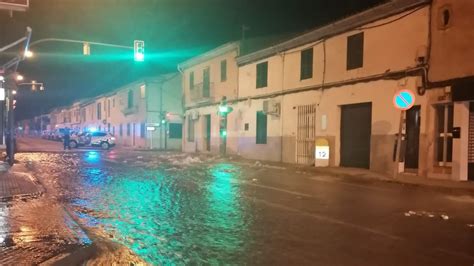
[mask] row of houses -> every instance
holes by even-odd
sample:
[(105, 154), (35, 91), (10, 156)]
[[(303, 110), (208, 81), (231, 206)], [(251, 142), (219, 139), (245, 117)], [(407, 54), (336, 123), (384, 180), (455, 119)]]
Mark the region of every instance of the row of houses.
[[(394, 0), (327, 25), (259, 49), (250, 49), (245, 42), (231, 42), (178, 65), (182, 74), (185, 111), (183, 151), (218, 153), (225, 142), (227, 152), (254, 159), (313, 165), (315, 140), (319, 138), (326, 139), (330, 146), (329, 166), (338, 166), (367, 168), (384, 173), (393, 173), (396, 142), (400, 121), (400, 111), (393, 107), (393, 96), (399, 90), (408, 89), (416, 95), (415, 106), (406, 112), (405, 139), (399, 171), (435, 178), (462, 180), (474, 180), (474, 102), (474, 65), (471, 61), (474, 57), (474, 29), (470, 23), (474, 2), (470, 0)], [(222, 120), (217, 111), (220, 103), (224, 98), (233, 109), (227, 120), (227, 136), (221, 136)]]
[(117, 144), (130, 147), (156, 149), (172, 149), (181, 150), (182, 128), (181, 78), (178, 74), (172, 73), (155, 77), (145, 78), (126, 85), (110, 92), (92, 98), (80, 100), (69, 106), (55, 108), (49, 114), (49, 127), (43, 126), (43, 130), (47, 129), (51, 130), (67, 127), (78, 132), (95, 130), (109, 132), (115, 135)]
[[(67, 108), (58, 108), (51, 113), (51, 124), (83, 128), (93, 127), (114, 133), (123, 145), (142, 147), (165, 148), (164, 140), (178, 139), (174, 144), (186, 152), (236, 154), (247, 158), (301, 164), (315, 164), (314, 146), (317, 139), (325, 139), (329, 146), (329, 166), (366, 168), (383, 173), (392, 173), (395, 159), (396, 142), (400, 121), (400, 111), (393, 106), (393, 94), (402, 89), (408, 89), (416, 95), (415, 106), (406, 112), (406, 123), (399, 171), (432, 178), (459, 180), (474, 180), (474, 66), (474, 31), (470, 19), (474, 5), (472, 0), (392, 0), (357, 14), (293, 37), (259, 47), (248, 41), (231, 42), (192, 58), (178, 65), (179, 73), (135, 82), (107, 94), (78, 102)], [(161, 132), (144, 130), (148, 124), (158, 123), (165, 118), (170, 125)], [(224, 101), (233, 109), (224, 121), (218, 110)]]

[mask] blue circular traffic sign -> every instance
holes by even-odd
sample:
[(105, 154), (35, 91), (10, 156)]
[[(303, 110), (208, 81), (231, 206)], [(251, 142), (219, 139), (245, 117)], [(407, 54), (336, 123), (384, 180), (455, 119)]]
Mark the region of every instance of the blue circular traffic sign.
[(396, 92), (393, 98), (393, 102), (395, 107), (398, 109), (403, 110), (407, 110), (414, 106), (415, 101), (415, 97), (414, 93), (408, 90), (401, 90), (397, 92)]

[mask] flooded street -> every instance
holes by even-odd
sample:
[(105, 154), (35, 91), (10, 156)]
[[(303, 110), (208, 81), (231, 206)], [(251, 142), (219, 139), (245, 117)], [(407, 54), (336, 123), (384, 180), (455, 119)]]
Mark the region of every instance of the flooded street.
[[(474, 202), (469, 197), (463, 201), (457, 196), (419, 188), (387, 183), (347, 182), (339, 176), (316, 175), (282, 167), (224, 159), (217, 157), (168, 153), (108, 152), (87, 151), (67, 154), (34, 153), (18, 155), (19, 160), (29, 168), (47, 190), (45, 196), (0, 207), (0, 240), (2, 253), (13, 247), (19, 248), (24, 241), (38, 243), (38, 254), (50, 254), (43, 247), (49, 247), (56, 254), (95, 243), (94, 251), (88, 262), (93, 265), (120, 263), (145, 263), (157, 265), (208, 264), (247, 264), (308, 265), (312, 264), (391, 265), (468, 265), (474, 261), (474, 230), (466, 225), (474, 223)], [(41, 228), (28, 228), (29, 219), (44, 221)], [(39, 262), (49, 257), (45, 255), (32, 262)], [(449, 215), (450, 220), (443, 220), (440, 215)]]

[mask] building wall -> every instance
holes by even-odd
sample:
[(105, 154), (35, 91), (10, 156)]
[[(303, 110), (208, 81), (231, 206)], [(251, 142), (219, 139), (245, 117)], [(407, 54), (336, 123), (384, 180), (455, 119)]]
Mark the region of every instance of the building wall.
[[(160, 124), (163, 117), (161, 113), (163, 113), (165, 120), (169, 123), (183, 124), (183, 117), (182, 88), (181, 86), (182, 78), (177, 72), (172, 74), (164, 75), (158, 80), (154, 81), (148, 81), (146, 85), (147, 90), (146, 93), (147, 118), (146, 123)], [(182, 139), (171, 139), (169, 135), (169, 129), (166, 124), (165, 126), (159, 126), (155, 131), (147, 132), (147, 147), (151, 147), (154, 149), (162, 149), (181, 150), (182, 143)], [(154, 138), (151, 141), (150, 138)]]
[[(196, 103), (191, 101), (190, 96), (190, 88), (189, 77), (191, 72), (194, 72), (194, 84), (198, 84), (203, 82), (203, 70), (208, 67), (210, 68), (210, 75), (211, 89), (214, 94), (214, 101), (217, 102), (221, 100), (224, 95), (229, 99), (235, 99), (237, 96), (238, 68), (235, 59), (238, 55), (237, 49), (232, 51), (213, 58), (209, 60), (185, 69), (183, 69), (183, 89), (185, 106), (189, 107), (195, 105)], [(227, 77), (226, 81), (221, 82), (221, 69), (220, 64), (222, 60), (227, 60)]]
[[(471, 61), (474, 57), (474, 46), (471, 44), (474, 39), (474, 28), (472, 25), (472, 16), (474, 8), (474, 1), (470, 0), (434, 0), (432, 5), (431, 42), (430, 64), (429, 77), (430, 81), (435, 82), (465, 77), (474, 76), (474, 65), (466, 62)], [(444, 10), (449, 10), (450, 17), (448, 25), (445, 28), (442, 19)]]
[[(417, 56), (427, 51), (429, 30), (429, 7), (424, 7), (414, 13), (407, 15), (410, 11), (365, 25), (363, 30), (356, 30), (341, 34), (316, 42), (283, 52), (265, 59), (240, 66), (239, 71), (239, 97), (244, 98), (300, 88), (319, 86), (323, 83), (329, 84), (382, 74), (386, 72), (393, 72), (417, 67)], [(347, 46), (347, 37), (364, 31), (364, 52), (363, 67), (352, 70), (346, 70)], [(300, 73), (301, 51), (313, 47), (313, 78), (301, 80)], [(256, 89), (256, 64), (268, 61), (268, 87)], [(380, 27), (375, 27), (393, 21), (395, 21)], [(396, 20), (406, 15), (403, 19)]]

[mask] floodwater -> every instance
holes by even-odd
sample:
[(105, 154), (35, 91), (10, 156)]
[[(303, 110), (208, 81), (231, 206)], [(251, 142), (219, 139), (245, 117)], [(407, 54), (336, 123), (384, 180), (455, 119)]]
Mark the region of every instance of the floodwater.
[[(36, 200), (43, 203), (43, 219), (49, 215), (57, 221), (65, 221), (61, 216), (70, 217), (74, 228), (79, 225), (92, 240), (85, 239), (80, 230), (72, 230), (71, 245), (87, 245), (88, 241), (96, 243), (110, 242), (123, 247), (122, 256), (113, 253), (98, 259), (91, 258), (92, 264), (135, 263), (143, 262), (154, 265), (215, 264), (328, 265), (463, 265), (474, 262), (474, 230), (467, 224), (474, 224), (473, 201), (454, 201), (437, 192), (393, 184), (350, 183), (341, 181), (340, 176), (297, 176), (293, 170), (278, 167), (266, 169), (259, 163), (248, 165), (211, 156), (193, 156), (173, 153), (161, 154), (150, 153), (140, 154), (111, 151), (88, 151), (79, 153), (57, 154), (36, 153), (19, 155), (20, 161), (26, 163), (47, 189), (47, 198)], [(56, 224), (48, 224), (41, 232), (63, 227)], [(65, 213), (46, 208), (65, 205)], [(422, 215), (405, 216), (410, 209)], [(450, 220), (439, 219), (440, 214), (449, 214)], [(0, 211), (12, 211), (11, 207)], [(23, 217), (31, 217), (23, 212)], [(37, 219), (37, 214), (29, 219)]]

